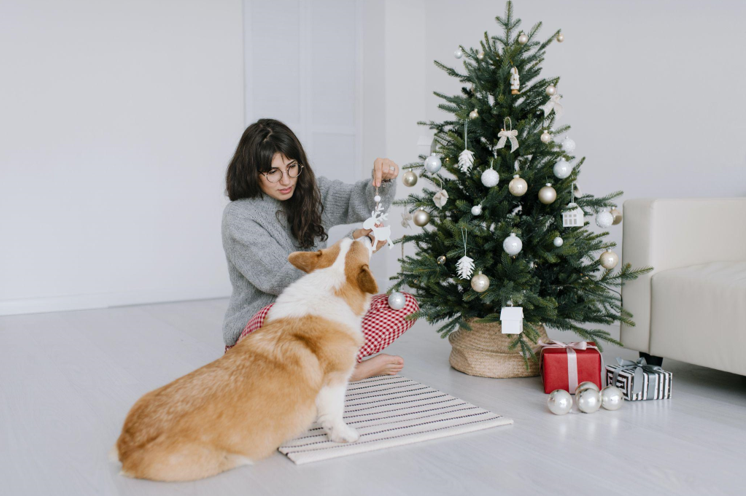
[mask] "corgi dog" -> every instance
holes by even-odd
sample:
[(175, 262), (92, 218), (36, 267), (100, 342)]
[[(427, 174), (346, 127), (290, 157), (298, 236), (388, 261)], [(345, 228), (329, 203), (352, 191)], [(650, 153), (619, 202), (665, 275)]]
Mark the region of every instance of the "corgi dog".
[(287, 260), (306, 274), (283, 291), (269, 312), (262, 327), (241, 340), (221, 358), (145, 395), (135, 403), (126, 418), (122, 432), (111, 453), (111, 458), (122, 463), (122, 476), (164, 481), (184, 481), (205, 478), (269, 456), (284, 442), (305, 432), (316, 419), (332, 441), (353, 442), (359, 438), (357, 432), (343, 421), (344, 400), (347, 385), (356, 363), (355, 357), (363, 342), (361, 322), (378, 287), (369, 267), (372, 250), (368, 236), (357, 240), (344, 238), (332, 246), (316, 252), (293, 252)]

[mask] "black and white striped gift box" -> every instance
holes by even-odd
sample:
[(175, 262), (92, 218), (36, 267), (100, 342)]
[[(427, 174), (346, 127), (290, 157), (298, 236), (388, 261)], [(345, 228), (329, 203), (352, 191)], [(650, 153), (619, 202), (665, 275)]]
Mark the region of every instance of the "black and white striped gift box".
[[(650, 400), (659, 400), (671, 398), (673, 373), (666, 371), (650, 372), (643, 371), (643, 387), (639, 393), (633, 395), (634, 380), (634, 371), (618, 365), (606, 365), (607, 384), (616, 386), (623, 391), (625, 400), (629, 401)], [(618, 375), (616, 383), (613, 383), (615, 371), (623, 369)], [(652, 394), (648, 393), (652, 390)]]

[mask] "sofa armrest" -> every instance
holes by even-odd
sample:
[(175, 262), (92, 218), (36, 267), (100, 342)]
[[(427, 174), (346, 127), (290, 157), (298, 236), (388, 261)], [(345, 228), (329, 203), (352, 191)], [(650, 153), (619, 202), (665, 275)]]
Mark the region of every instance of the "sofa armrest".
[(745, 198), (691, 198), (687, 199), (636, 199), (625, 201), (623, 205), (623, 227), (622, 264), (630, 264), (635, 268), (651, 266), (653, 271), (625, 284), (622, 290), (622, 301), (625, 309), (633, 313), (634, 328), (621, 324), (621, 340), (626, 347), (643, 352), (649, 352), (651, 325), (651, 280), (655, 273), (669, 269), (718, 261), (745, 261)]

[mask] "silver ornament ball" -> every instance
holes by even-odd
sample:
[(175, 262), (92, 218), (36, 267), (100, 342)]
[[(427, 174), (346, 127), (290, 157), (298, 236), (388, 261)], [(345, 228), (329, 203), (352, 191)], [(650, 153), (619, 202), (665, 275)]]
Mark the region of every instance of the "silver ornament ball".
[(614, 215), (613, 216), (613, 225), (617, 225), (621, 223), (623, 219), (622, 214), (622, 212), (615, 208), (610, 211), (610, 214)]
[(607, 410), (617, 410), (621, 408), (624, 402), (624, 395), (622, 390), (615, 386), (610, 385), (604, 388), (601, 393), (602, 397), (602, 407)]
[(548, 205), (554, 202), (557, 198), (557, 194), (554, 188), (553, 188), (549, 182), (548, 184), (539, 190), (538, 196), (541, 203)]
[(503, 242), (503, 248), (505, 252), (512, 256), (516, 255), (522, 250), (523, 244), (521, 240), (515, 233), (511, 233), (509, 237), (505, 238)]
[(546, 94), (550, 96), (551, 96), (555, 95), (557, 91), (555, 86), (551, 85), (549, 85), (546, 89)]
[(527, 192), (528, 188), (527, 182), (522, 178), (518, 175), (514, 175), (513, 179), (509, 182), (509, 190), (511, 194), (518, 197), (523, 196)]
[(440, 266), (441, 265), (445, 264), (446, 260), (446, 257), (443, 255), (442, 255), (437, 258), (437, 262)]
[(564, 241), (561, 237), (556, 237), (555, 239), (554, 237), (553, 243), (555, 247), (560, 247), (563, 245)]
[(478, 111), (475, 109), (476, 110), (472, 110), (469, 114), (469, 118), (471, 119), (475, 119), (478, 117), (479, 117)]
[(528, 37), (525, 33), (521, 33), (518, 38), (518, 42), (523, 45), (524, 43), (525, 45), (528, 41)]
[(569, 162), (562, 158), (553, 166), (553, 172), (556, 177), (560, 179), (564, 179), (568, 177), (572, 173), (572, 168)]
[(407, 170), (403, 175), (403, 184), (406, 186), (410, 187), (414, 186), (417, 182), (418, 180), (418, 176), (413, 171)]
[(564, 40), (564, 35), (561, 33), (559, 33), (556, 38), (556, 40), (560, 43), (562, 43)]
[(454, 51), (454, 54), (455, 58), (460, 59), (462, 58), (463, 54), (464, 53), (460, 50), (462, 49), (458, 49)]
[(577, 395), (583, 390), (590, 388), (594, 389), (599, 392), (599, 386), (597, 386), (594, 382), (586, 381), (581, 383), (576, 387), (574, 394)]
[(598, 411), (601, 406), (601, 392), (597, 389), (587, 388), (580, 391), (576, 396), (576, 404), (579, 410), (584, 413), (592, 413)]
[(477, 57), (479, 60), (483, 60), (485, 55), (483, 51), (479, 51), (481, 52), (478, 52)]
[(426, 225), (430, 220), (430, 214), (426, 211), (419, 207), (413, 214), (413, 221), (416, 226), (422, 227)]
[(429, 173), (434, 174), (440, 170), (442, 166), (441, 161), (437, 154), (433, 153), (424, 161), (424, 167)]
[(601, 228), (608, 228), (613, 224), (614, 220), (614, 216), (610, 212), (606, 211), (602, 211), (597, 214), (596, 219), (596, 224)]
[(561, 142), (561, 146), (563, 150), (567, 153), (571, 153), (575, 150), (576, 146), (575, 141), (574, 141), (568, 137), (567, 137)]
[(571, 411), (573, 401), (572, 397), (566, 390), (558, 389), (550, 393), (547, 400), (547, 406), (552, 413), (556, 415), (564, 415)]
[(494, 169), (491, 168), (484, 170), (481, 176), (481, 180), (485, 187), (491, 187), (496, 186), (499, 182), (499, 175)]
[(485, 275), (479, 272), (471, 279), (471, 286), (474, 291), (481, 293), (487, 290), (489, 286), (489, 278)]
[(401, 293), (396, 291), (391, 293), (388, 297), (388, 302), (389, 306), (393, 309), (398, 310), (402, 309), (405, 305), (406, 301), (405, 296)]
[(544, 143), (549, 143), (551, 140), (552, 142), (552, 137), (550, 133), (548, 131), (544, 131), (541, 135), (541, 141)]
[(472, 215), (477, 216), (481, 215), (482, 213), (482, 208), (480, 205), (476, 205), (472, 207), (471, 210)]
[(619, 257), (613, 251), (607, 250), (600, 255), (600, 261), (602, 266), (606, 269), (611, 269), (615, 267), (619, 261)]

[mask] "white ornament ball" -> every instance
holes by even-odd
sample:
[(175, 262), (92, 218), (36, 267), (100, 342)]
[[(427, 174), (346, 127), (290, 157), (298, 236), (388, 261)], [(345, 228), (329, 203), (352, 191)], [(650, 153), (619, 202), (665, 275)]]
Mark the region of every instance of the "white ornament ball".
[(572, 397), (566, 390), (559, 389), (550, 393), (550, 394), (547, 400), (547, 406), (552, 413), (558, 415), (564, 415), (571, 411), (573, 401)]
[(377, 195), (374, 197), (374, 201), (378, 203), (379, 202), (381, 201), (381, 196)]
[(485, 55), (483, 51), (479, 51), (481, 52), (478, 52), (477, 57), (479, 60), (483, 60)]
[(441, 161), (437, 154), (433, 153), (424, 161), (424, 167), (429, 173), (434, 174), (440, 170), (442, 166)]
[(573, 169), (569, 162), (562, 158), (553, 166), (553, 172), (556, 177), (560, 179), (564, 179), (571, 175), (572, 169)]
[(561, 143), (561, 147), (565, 152), (570, 154), (571, 153), (575, 150), (576, 146), (575, 141), (574, 141), (568, 137), (566, 137)]
[(553, 85), (549, 85), (546, 89), (546, 94), (550, 96), (551, 96), (555, 95), (557, 91), (555, 87)]
[(521, 33), (518, 38), (518, 42), (523, 45), (524, 43), (525, 45), (528, 41), (528, 37), (525, 33)]
[(489, 278), (485, 275), (479, 272), (471, 279), (471, 286), (474, 291), (481, 293), (487, 290), (489, 286)]
[(513, 179), (509, 182), (509, 190), (511, 194), (518, 197), (523, 196), (527, 192), (528, 188), (527, 182), (518, 175), (514, 175)]
[(478, 117), (479, 117), (478, 111), (475, 109), (476, 110), (472, 110), (469, 114), (469, 118), (471, 119), (475, 119)]
[(482, 172), (481, 180), (485, 187), (491, 187), (496, 186), (499, 182), (499, 175), (492, 167)]
[(505, 252), (512, 256), (517, 255), (522, 249), (523, 245), (521, 240), (515, 233), (511, 233), (509, 237), (505, 238), (503, 242), (503, 248)]
[(388, 297), (388, 303), (391, 308), (396, 310), (400, 310), (404, 307), (406, 302), (405, 297), (402, 293), (398, 292), (392, 292)]
[(614, 215), (613, 216), (613, 225), (617, 225), (621, 223), (623, 219), (621, 211), (615, 208), (610, 211), (610, 214)]
[(481, 205), (476, 205), (471, 208), (471, 212), (474, 216), (478, 216), (482, 214), (482, 209)]
[(619, 260), (618, 256), (613, 251), (607, 250), (600, 255), (600, 261), (602, 266), (606, 269), (610, 269), (614, 268), (617, 264)]
[(561, 33), (559, 33), (556, 38), (556, 40), (560, 43), (562, 43), (564, 40), (564, 35)]
[(586, 381), (581, 383), (576, 387), (574, 394), (577, 395), (583, 390), (590, 388), (595, 390), (598, 391), (600, 390), (598, 386), (593, 382), (590, 381)]
[(606, 211), (602, 211), (597, 214), (596, 219), (596, 224), (601, 228), (608, 228), (613, 224), (614, 220), (614, 216), (610, 212)]
[(547, 183), (546, 186), (542, 187), (539, 192), (538, 195), (540, 202), (546, 205), (553, 203), (557, 199), (557, 194), (555, 190), (550, 183)]
[(601, 406), (601, 393), (598, 389), (586, 388), (578, 393), (576, 396), (576, 404), (579, 410), (584, 413), (592, 413), (598, 411)]
[(556, 237), (555, 239), (554, 237), (553, 243), (555, 247), (560, 247), (563, 245), (564, 241), (561, 237)]
[(605, 409), (614, 411), (620, 409), (624, 402), (624, 395), (621, 389), (615, 386), (610, 385), (606, 387), (602, 390), (602, 407)]
[(548, 131), (544, 131), (541, 135), (541, 141), (544, 143), (549, 143), (551, 140), (552, 142), (552, 137), (550, 133)]
[(463, 54), (464, 53), (460, 50), (462, 49), (457, 49), (454, 53), (455, 58), (460, 59), (462, 58)]
[(430, 220), (430, 214), (426, 211), (419, 207), (413, 214), (413, 221), (417, 226), (422, 227), (426, 225)]

